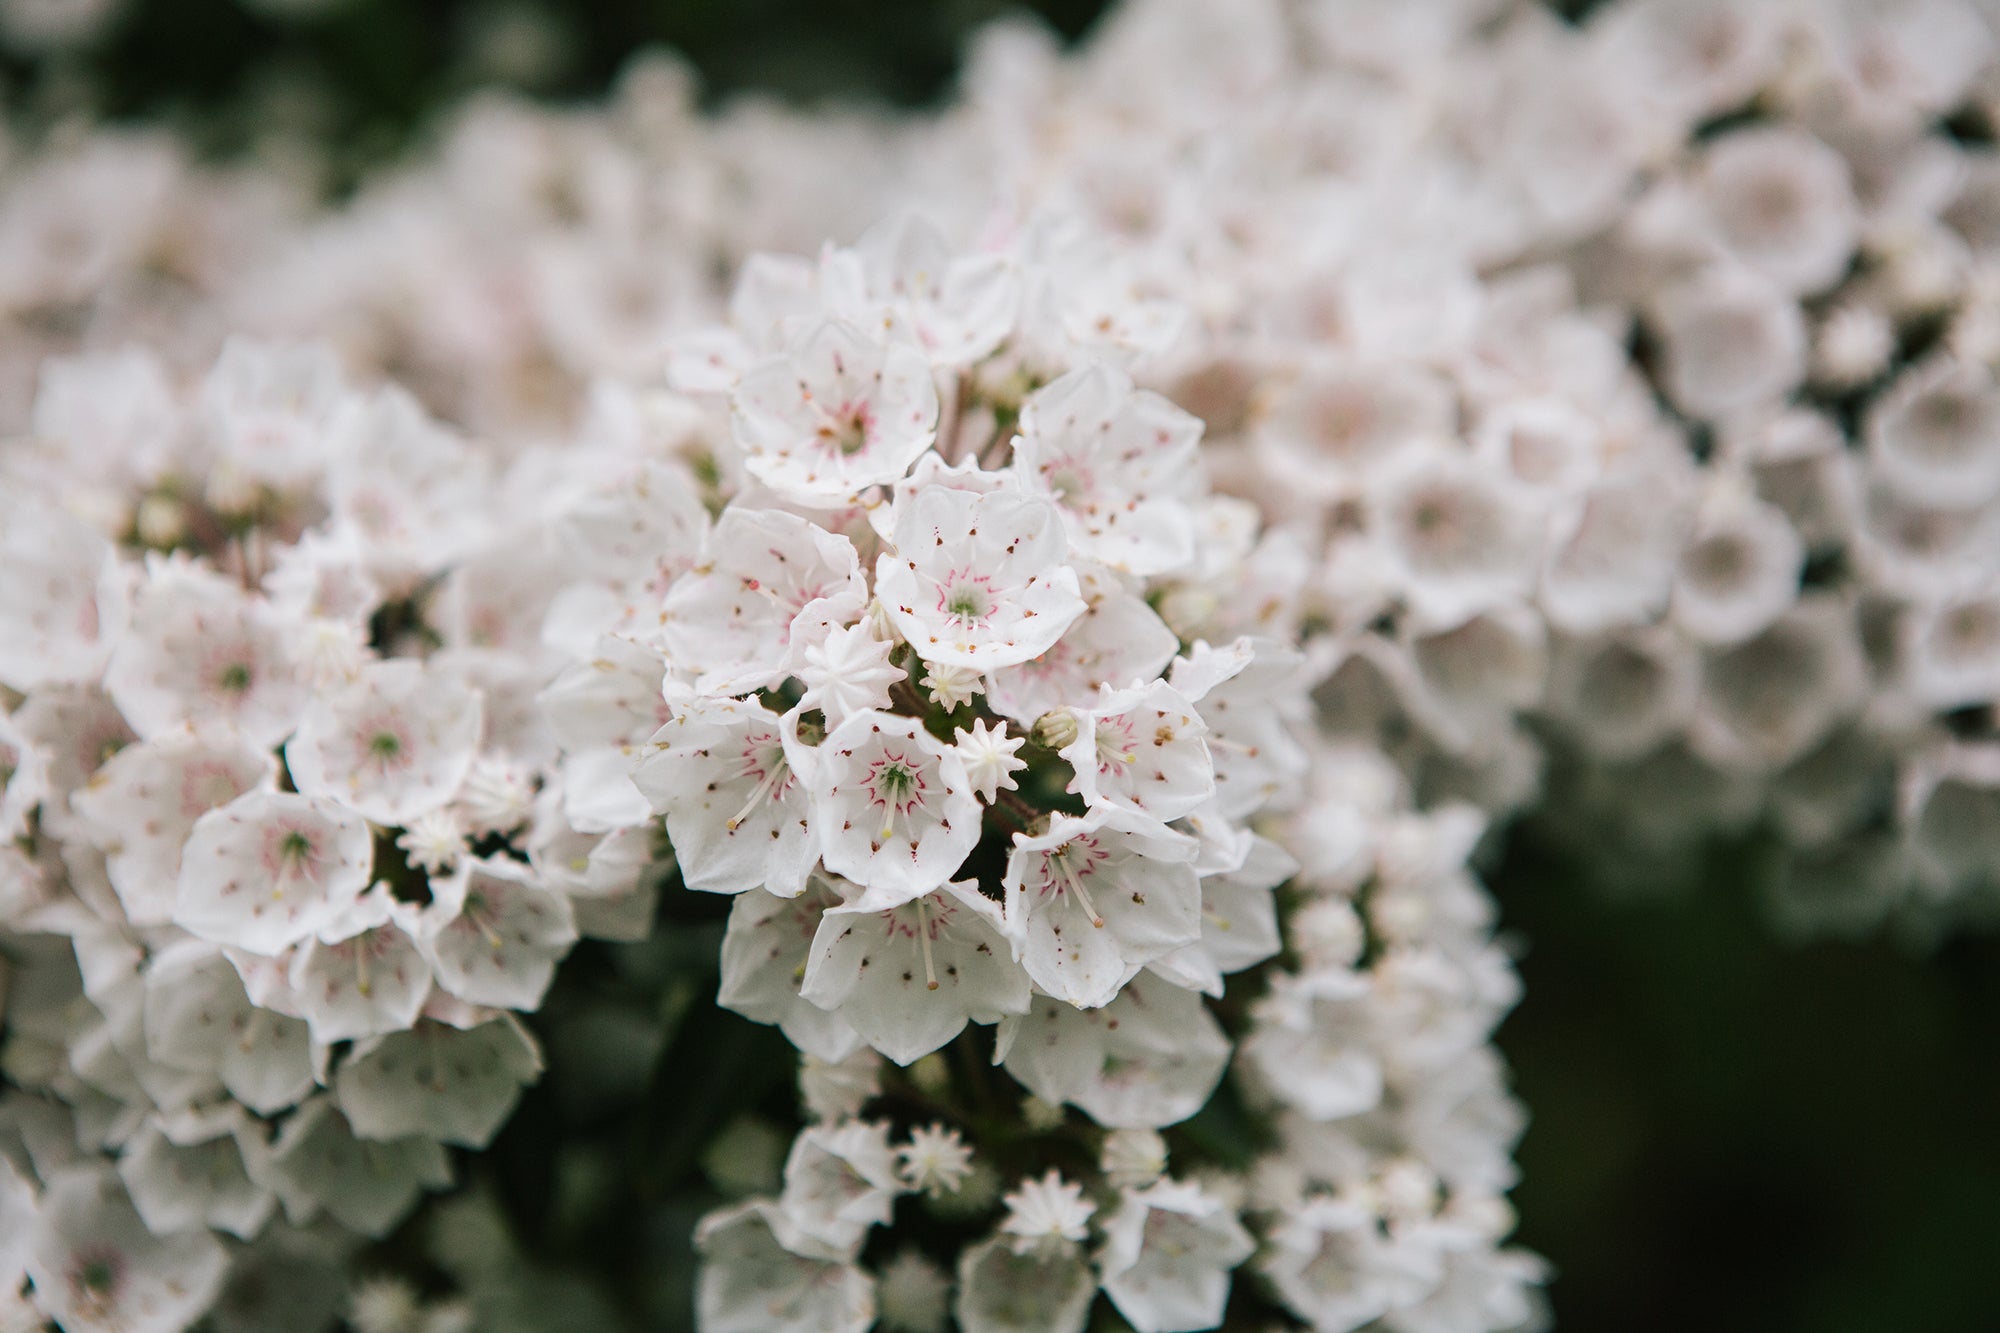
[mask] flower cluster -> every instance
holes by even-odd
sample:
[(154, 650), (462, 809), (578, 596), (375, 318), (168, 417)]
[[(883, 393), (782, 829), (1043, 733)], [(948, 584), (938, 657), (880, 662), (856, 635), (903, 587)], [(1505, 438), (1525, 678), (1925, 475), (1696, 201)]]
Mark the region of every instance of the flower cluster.
[[(805, 1126), (741, 1118), (712, 1147), (698, 1306), (708, 1328), (1076, 1329), (1102, 1299), (1144, 1331), (1297, 1318), (1323, 1330), (1470, 1333), (1531, 1325), (1539, 1265), (1505, 1246), (1517, 1113), (1488, 1039), (1515, 986), (1468, 858), (1490, 822), (1530, 814), (1609, 861), (1663, 868), (1716, 832), (1763, 827), (1785, 848), (1779, 919), (1806, 930), (1945, 925), (1994, 889), (2000, 804), (2000, 226), (1994, 222), (2000, 38), (1973, 0), (1615, 0), (1576, 23), (1500, 0), (1131, 0), (1074, 53), (1008, 23), (981, 34), (954, 105), (937, 115), (797, 114), (752, 101), (704, 114), (679, 66), (638, 60), (601, 110), (470, 102), (427, 154), (322, 207), (305, 145), (268, 142), (265, 166), (201, 166), (170, 136), (66, 130), (18, 146), (1, 168), (0, 550), (0, 945), (5, 945), (0, 1237), (0, 1299), (75, 1328), (320, 1327), (343, 1301), (347, 1262), (494, 1135), (542, 1063), (530, 1024), (579, 939), (691, 948), (660, 891), (714, 907), (719, 1002), (796, 1046)], [(448, 1328), (518, 1288), (468, 1191), (430, 1256), (459, 1289), (433, 1302), (386, 1278), (345, 1294), (357, 1328)]]
[[(779, 1194), (745, 1199), (702, 1223), (704, 1328), (865, 1328), (880, 1312), (908, 1326), (920, 1295), (970, 1329), (1081, 1329), (1098, 1288), (1137, 1329), (1213, 1327), (1255, 1242), (1242, 1210), (1275, 1239), (1328, 1199), (1353, 1213), (1335, 1267), (1306, 1254), (1313, 1278), (1267, 1268), (1281, 1304), (1331, 1327), (1317, 1283), (1372, 1282), (1373, 1237), (1411, 1277), (1350, 1304), (1350, 1327), (1463, 1287), (1521, 1319), (1535, 1267), (1496, 1252), (1511, 1117), (1494, 1062), (1466, 1066), (1513, 997), (1457, 833), (1432, 852), (1427, 824), (1396, 829), (1397, 779), (1324, 764), (1325, 802), (1286, 822), (1315, 768), (1305, 663), (1288, 620), (1254, 605), (1233, 616), (1234, 638), (1182, 640), (1155, 605), (1223, 605), (1240, 570), (1194, 539), (1239, 512), (1202, 480), (1199, 420), (1131, 380), (1128, 349), (1065, 331), (1061, 285), (1032, 246), (958, 257), (919, 223), (893, 223), (812, 262), (769, 260), (744, 275), (731, 325), (689, 335), (667, 362), (692, 412), (707, 411), (741, 486), (710, 523), (692, 512), (634, 578), (601, 581), (569, 623), (582, 654), (543, 697), (567, 749), (560, 783), (572, 822), (624, 832), (660, 817), (687, 888), (735, 896), (721, 954), (720, 1004), (780, 1029), (805, 1054), (805, 1099), (821, 1118), (792, 1145)], [(1206, 1003), (1282, 949), (1275, 889), (1288, 882), (1352, 924), (1351, 951), (1308, 955), (1253, 1007), (1235, 998), (1245, 1064), (1234, 1082), (1285, 1135), (1360, 1134), (1344, 1169), (1301, 1166), (1306, 1149), (1276, 1151), (1256, 1178), (1196, 1148), (1171, 1176), (1162, 1130), (1198, 1114), (1224, 1079), (1234, 1042)], [(1075, 1137), (1101, 1142), (1106, 1164), (1082, 1180), (1021, 1179), (994, 1231), (958, 1251), (954, 1284), (916, 1249), (874, 1273), (859, 1263), (873, 1228), (896, 1220), (898, 1196), (975, 1229), (992, 1208), (986, 1155), (1008, 1136), (979, 1114), (970, 1087), (938, 1086), (935, 1053), (952, 1042), (992, 1055), (981, 1095), (1029, 1101), (1048, 1154)], [(1308, 880), (1278, 837), (1338, 824), (1358, 837)], [(1429, 1201), (1390, 1216), (1366, 1201), (1379, 1176), (1428, 1179)], [(1355, 902), (1366, 886), (1388, 924), (1372, 956)], [(930, 1125), (868, 1116), (913, 1100), (940, 1117)], [(1451, 1109), (1480, 1098), (1501, 1109), (1500, 1131)], [(1373, 872), (1377, 831), (1399, 864)], [(649, 693), (672, 713), (656, 727)]]
[(272, 1264), (335, 1274), (298, 1290), (299, 1307), (244, 1308), (243, 1327), (317, 1327), (339, 1300), (338, 1270), (357, 1238), (382, 1236), (452, 1174), (446, 1146), (484, 1147), (543, 1068), (538, 1043), (515, 1015), (538, 1007), (556, 966), (582, 934), (631, 939), (651, 924), (644, 858), (582, 864), (545, 786), (556, 747), (531, 705), (543, 668), (480, 644), (485, 618), (465, 571), (501, 534), (479, 520), (501, 506), (490, 455), (439, 424), (400, 390), (352, 388), (324, 348), (233, 341), (199, 381), (178, 389), (158, 363), (136, 352), (49, 362), (35, 402), (36, 439), (8, 454), (0, 482), (10, 572), (0, 604), (0, 751), (7, 843), (0, 855), (0, 931), (7, 942), (6, 1090), (0, 1096), (11, 1301), (25, 1271), (37, 1312), (71, 1329), (182, 1329), (207, 1309), (285, 1297)]

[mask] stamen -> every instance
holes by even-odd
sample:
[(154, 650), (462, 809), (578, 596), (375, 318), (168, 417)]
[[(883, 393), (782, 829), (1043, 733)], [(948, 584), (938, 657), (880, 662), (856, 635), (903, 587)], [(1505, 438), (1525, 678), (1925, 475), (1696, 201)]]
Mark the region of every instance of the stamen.
[(1065, 853), (1069, 850), (1067, 845), (1051, 857), (1068, 888), (1075, 896), (1077, 901), (1090, 916), (1093, 927), (1101, 929), (1105, 921), (1095, 908), (1079, 877), (1068, 864)]
[(771, 793), (785, 774), (787, 766), (781, 759), (771, 769), (753, 791), (738, 813), (726, 822), (726, 830), (733, 833)]
[(918, 931), (928, 990), (934, 991), (940, 987), (934, 970), (931, 936), (928, 926), (925, 899), (919, 898), (916, 903), (918, 923)]

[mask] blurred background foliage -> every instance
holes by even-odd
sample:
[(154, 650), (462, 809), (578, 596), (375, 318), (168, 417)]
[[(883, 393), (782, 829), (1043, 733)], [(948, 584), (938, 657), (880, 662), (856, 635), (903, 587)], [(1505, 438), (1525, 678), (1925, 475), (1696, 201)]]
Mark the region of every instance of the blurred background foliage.
[[(1775, 863), (1753, 837), (1716, 846), (1672, 893), (1604, 881), (1530, 826), (1503, 837), (1488, 872), (1521, 955), (1526, 998), (1499, 1034), (1532, 1120), (1521, 1150), (1520, 1239), (1554, 1262), (1553, 1304), (1561, 1329), (1735, 1333), (1988, 1333), (2000, 1325), (1992, 1278), (2000, 1232), (2000, 941), (1969, 936), (1924, 953), (1893, 942), (1786, 944), (1758, 906)], [(746, 92), (926, 104), (946, 94), (967, 31), (1017, 6), (994, 0), (130, 0), (93, 42), (75, 49), (0, 52), (8, 109), (17, 118), (99, 117), (172, 125), (216, 153), (242, 148), (275, 119), (334, 144), (349, 171), (395, 153), (434, 113), (471, 89), (499, 84), (558, 99), (598, 96), (634, 50), (669, 45), (699, 69), (711, 101)], [(561, 1286), (564, 1265), (650, 1273), (644, 1321), (688, 1308), (686, 1238), (696, 1206), (650, 1204), (732, 1168), (704, 1143), (725, 1122), (754, 1137), (760, 1113), (775, 1127), (790, 1114), (789, 1048), (774, 1034), (711, 1007), (722, 903), (676, 893), (672, 929), (645, 945), (579, 949), (537, 1024), (548, 1046), (551, 1076), (528, 1098), (478, 1175), (521, 1222), (522, 1263), (504, 1239), (466, 1235), (444, 1248), (465, 1263), (516, 1263), (522, 1282)], [(1088, 30), (1104, 0), (1036, 0), (1025, 6), (1072, 40)]]

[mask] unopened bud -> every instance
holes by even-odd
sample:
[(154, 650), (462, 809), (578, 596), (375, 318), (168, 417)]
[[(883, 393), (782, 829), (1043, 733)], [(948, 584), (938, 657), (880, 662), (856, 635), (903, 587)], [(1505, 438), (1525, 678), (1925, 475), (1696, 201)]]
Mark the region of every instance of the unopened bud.
[(1079, 733), (1078, 723), (1075, 714), (1067, 708), (1058, 708), (1042, 715), (1033, 725), (1031, 737), (1036, 744), (1052, 750), (1060, 750), (1074, 743)]

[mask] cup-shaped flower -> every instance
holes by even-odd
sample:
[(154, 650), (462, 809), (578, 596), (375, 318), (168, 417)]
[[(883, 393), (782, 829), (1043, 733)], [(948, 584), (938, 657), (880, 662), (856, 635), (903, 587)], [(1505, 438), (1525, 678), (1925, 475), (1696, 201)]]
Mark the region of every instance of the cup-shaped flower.
[(1185, 1120), (1206, 1105), (1230, 1057), (1230, 1043), (1197, 994), (1148, 975), (1134, 978), (1113, 1002), (1099, 1009), (1079, 1009), (1048, 997), (1037, 997), (1027, 1015), (1001, 1021), (996, 1050), (1009, 1072), (1044, 1101), (1075, 1103), (1101, 1125), (1111, 1128), (1158, 1128)]
[(956, 749), (935, 739), (916, 718), (863, 711), (836, 728), (814, 752), (811, 775), (812, 816), (827, 869), (855, 881), (867, 890), (860, 903), (881, 911), (928, 894), (949, 880), (977, 844), (981, 831), (981, 812)]
[(784, 1186), (779, 1203), (790, 1223), (810, 1238), (851, 1253), (858, 1248), (871, 1226), (889, 1223), (895, 1198), (907, 1191), (884, 1123), (850, 1120), (808, 1128), (797, 1137), (784, 1167)]
[(188, 1327), (207, 1310), (222, 1285), (229, 1257), (215, 1237), (202, 1228), (166, 1237), (154, 1236), (135, 1209), (117, 1177), (108, 1167), (78, 1167), (56, 1174), (41, 1197), (26, 1267), (34, 1286), (37, 1309), (74, 1333), (164, 1333)]
[(466, 1030), (426, 1019), (408, 1030), (358, 1043), (333, 1080), (336, 1100), (358, 1136), (376, 1141), (421, 1136), (475, 1148), (484, 1148), (518, 1102), (523, 1085), (535, 1081), (543, 1066), (534, 1038), (509, 1014)]
[(296, 1225), (325, 1213), (346, 1228), (366, 1236), (382, 1237), (407, 1213), (426, 1189), (439, 1189), (451, 1182), (450, 1162), (442, 1146), (434, 1139), (417, 1135), (392, 1141), (373, 1141), (358, 1137), (329, 1094), (311, 1097), (283, 1124), (274, 1141), (268, 1171), (288, 1217)]
[(1046, 501), (1004, 492), (983, 495), (938, 485), (915, 494), (897, 514), (893, 552), (878, 557), (876, 590), (891, 620), (923, 660), (987, 671), (1028, 661), (1051, 649), (1085, 609), (1074, 570), (1066, 564), (1067, 548), (1058, 512)]
[(716, 522), (700, 562), (671, 586), (664, 600), (659, 638), (673, 667), (696, 673), (695, 688), (703, 694), (740, 694), (778, 684), (802, 662), (805, 644), (819, 640), (833, 625), (853, 623), (866, 605), (867, 595), (856, 552), (849, 540), (785, 511), (731, 508)]
[(70, 805), (88, 839), (106, 853), (106, 873), (133, 925), (162, 925), (171, 917), (185, 844), (198, 818), (255, 788), (270, 789), (277, 769), (269, 753), (227, 733), (214, 736), (173, 735), (127, 747), (111, 757), (86, 786), (73, 793)]
[(1073, 710), (1079, 727), (1074, 741), (1059, 751), (1075, 771), (1069, 790), (1082, 796), (1091, 807), (1105, 806), (1164, 824), (1192, 812), (1216, 794), (1215, 772), (1205, 738), (1208, 729), (1188, 698), (1164, 680), (1124, 689), (1102, 688), (1096, 708)]
[(312, 700), (286, 750), (287, 763), (299, 792), (330, 798), (382, 825), (403, 825), (450, 802), (466, 778), (481, 737), (482, 707), (480, 694), (447, 674), (429, 672), (414, 659), (370, 663), (353, 682)]
[(1024, 488), (1057, 504), (1077, 554), (1127, 573), (1148, 576), (1180, 569), (1194, 556), (1192, 516), (1182, 498), (1188, 489), (1203, 423), (1159, 395), (1134, 389), (1128, 376), (1106, 365), (1092, 365), (1070, 372), (1038, 391), (1022, 407), (1021, 432), (1013, 444), (1014, 465)]
[(1201, 887), (1194, 865), (1195, 841), (1105, 807), (1082, 817), (1054, 815), (1047, 832), (1035, 838), (1017, 834), (1005, 876), (1006, 916), (1017, 958), (1042, 991), (1081, 1009), (1107, 1005), (1142, 967), (1200, 939)]
[(451, 878), (432, 881), (433, 898), (419, 938), (441, 988), (472, 1004), (528, 1010), (537, 1009), (557, 963), (577, 938), (571, 905), (562, 894), (546, 886), (530, 868), (510, 860), (491, 858), (465, 861)]
[(373, 842), (367, 821), (327, 799), (289, 793), (254, 790), (198, 818), (182, 854), (173, 922), (200, 938), (256, 954), (273, 955), (308, 938), (350, 905), (369, 884)]
[(1166, 1180), (1124, 1193), (1117, 1211), (1104, 1221), (1105, 1243), (1098, 1257), (1101, 1280), (1114, 1305), (1138, 1333), (1174, 1333), (1220, 1326), (1231, 1285), (1231, 1271), (1251, 1255), (1256, 1243), (1226, 1202), (1204, 1192), (1198, 1184)]
[(883, 911), (856, 905), (827, 910), (813, 942), (802, 990), (804, 997), (843, 1016), (877, 1051), (902, 1066), (950, 1042), (968, 1022), (989, 1023), (1027, 1010), (1030, 994), (1027, 975), (1013, 960), (1003, 934), (999, 904), (983, 896), (972, 882), (948, 883), (935, 892)]
[(802, 984), (824, 913), (843, 902), (841, 890), (825, 876), (815, 875), (799, 895), (782, 899), (763, 892), (746, 892), (735, 899), (722, 945), (717, 1003), (758, 1023), (778, 1026), (788, 1040), (809, 1056), (834, 1065), (864, 1048), (861, 1039), (843, 1016), (823, 1009), (801, 997)]
[(415, 938), (420, 927), (420, 908), (394, 900), (380, 883), (290, 954), (286, 974), (300, 1013), (319, 1043), (358, 1039), (406, 1030), (415, 1020), (432, 988), (432, 971)]
[(694, 1240), (703, 1260), (696, 1300), (700, 1327), (714, 1333), (864, 1333), (876, 1323), (876, 1305), (872, 1280), (843, 1251), (800, 1234), (772, 1200), (755, 1200), (702, 1218)]
[(1028, 661), (996, 671), (986, 681), (987, 702), (994, 711), (1028, 726), (1048, 711), (1087, 696), (1101, 685), (1121, 686), (1160, 675), (1180, 646), (1176, 635), (1146, 601), (1118, 587), (1086, 588), (1087, 609), (1050, 649)]
[(823, 507), (843, 503), (867, 487), (897, 480), (933, 441), (939, 406), (927, 355), (909, 342), (876, 336), (845, 320), (830, 317), (814, 326), (788, 350), (748, 370), (732, 395), (732, 432), (751, 475), (792, 501)]
[(809, 800), (806, 785), (790, 760), (802, 748), (785, 745), (786, 719), (751, 700), (724, 699), (683, 704), (651, 740), (651, 752), (633, 773), (633, 781), (664, 819), (686, 886), (710, 892), (736, 893), (760, 887), (783, 897), (799, 894), (820, 853), (808, 819)]
[(155, 567), (136, 597), (129, 630), (112, 651), (103, 684), (138, 734), (150, 738), (197, 726), (210, 730), (220, 723), (232, 726), (249, 742), (273, 746), (294, 730), (310, 691), (294, 660), (293, 626), (261, 598), (251, 596), (220, 576), (189, 565), (164, 563)]

